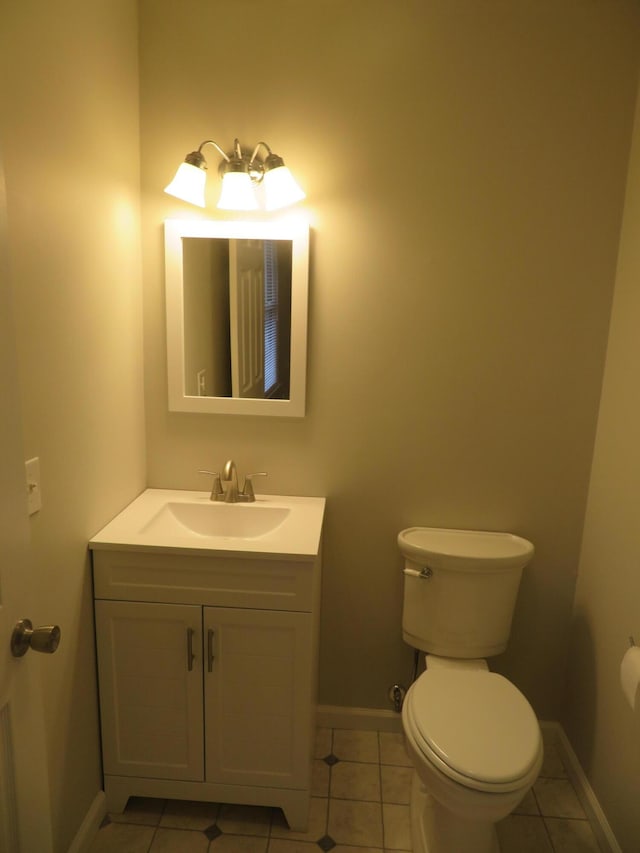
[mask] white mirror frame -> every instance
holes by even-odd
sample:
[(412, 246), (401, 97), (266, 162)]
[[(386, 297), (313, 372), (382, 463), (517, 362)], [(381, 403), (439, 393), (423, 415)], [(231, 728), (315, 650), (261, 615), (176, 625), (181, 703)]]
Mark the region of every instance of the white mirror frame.
[[(192, 220), (165, 220), (165, 271), (168, 387), (169, 407), (171, 411), (202, 413), (303, 417), (305, 412), (309, 249), (309, 226), (298, 222), (267, 222)], [(290, 396), (287, 400), (191, 396), (185, 394), (183, 237), (235, 239), (292, 240), (291, 335)]]

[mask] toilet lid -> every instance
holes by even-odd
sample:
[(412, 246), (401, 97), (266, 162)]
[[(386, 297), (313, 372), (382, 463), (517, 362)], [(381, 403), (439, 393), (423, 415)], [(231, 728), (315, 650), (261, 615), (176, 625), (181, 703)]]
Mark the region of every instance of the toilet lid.
[(418, 735), (443, 762), (457, 774), (489, 784), (514, 782), (523, 778), (531, 769), (538, 758), (540, 747), (540, 732), (537, 719), (529, 703), (513, 684), (499, 674), (486, 671), (455, 671), (439, 669), (425, 672), (414, 684), (410, 693), (412, 717)]

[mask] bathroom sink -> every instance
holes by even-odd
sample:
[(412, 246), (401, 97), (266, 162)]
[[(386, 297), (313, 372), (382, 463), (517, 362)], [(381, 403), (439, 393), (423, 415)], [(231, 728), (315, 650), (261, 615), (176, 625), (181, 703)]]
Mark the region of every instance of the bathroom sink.
[(275, 530), (286, 519), (290, 512), (290, 508), (282, 506), (271, 506), (262, 502), (238, 504), (191, 502), (182, 502), (170, 501), (165, 504), (154, 517), (144, 525), (141, 532), (146, 532), (174, 530), (178, 535), (186, 530), (199, 536), (242, 538), (258, 538)]
[(445, 562), (448, 568), (470, 569), (490, 562), (497, 570), (514, 568), (525, 565), (533, 555), (534, 547), (528, 540), (509, 533), (421, 527), (412, 527), (398, 533), (398, 545), (403, 555), (408, 559), (431, 566), (436, 566)]
[(253, 503), (235, 503), (211, 502), (208, 492), (153, 489), (147, 489), (90, 540), (91, 549), (163, 550), (169, 552), (217, 551), (249, 556), (316, 557), (319, 548), (325, 504), (325, 498), (264, 495), (257, 495)]

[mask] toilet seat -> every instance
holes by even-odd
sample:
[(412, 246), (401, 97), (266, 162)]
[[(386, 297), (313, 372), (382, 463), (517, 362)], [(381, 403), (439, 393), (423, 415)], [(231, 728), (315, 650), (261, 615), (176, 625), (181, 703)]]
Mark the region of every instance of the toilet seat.
[(475, 790), (501, 792), (512, 791), (529, 784), (529, 779), (538, 775), (542, 754), (541, 736), (537, 719), (530, 705), (517, 688), (501, 675), (484, 670), (435, 669), (424, 672), (414, 684), (406, 697), (408, 722), (415, 742), (425, 758), (451, 779)]

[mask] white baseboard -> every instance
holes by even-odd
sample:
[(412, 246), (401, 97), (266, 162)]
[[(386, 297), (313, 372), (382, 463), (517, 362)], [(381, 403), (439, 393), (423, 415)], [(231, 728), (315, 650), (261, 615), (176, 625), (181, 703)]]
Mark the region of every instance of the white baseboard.
[(401, 714), (387, 709), (374, 709), (337, 706), (327, 706), (317, 705), (316, 722), (319, 727), (344, 729), (377, 730), (391, 732), (402, 732)]
[(581, 802), (583, 808), (589, 819), (601, 849), (607, 853), (623, 853), (623, 852), (603, 811), (584, 771), (561, 724), (556, 722), (541, 723), (541, 728), (555, 731), (557, 745), (565, 764), (567, 772)]
[(97, 793), (68, 850), (68, 853), (87, 853), (102, 822), (107, 813), (106, 796), (102, 790)]

